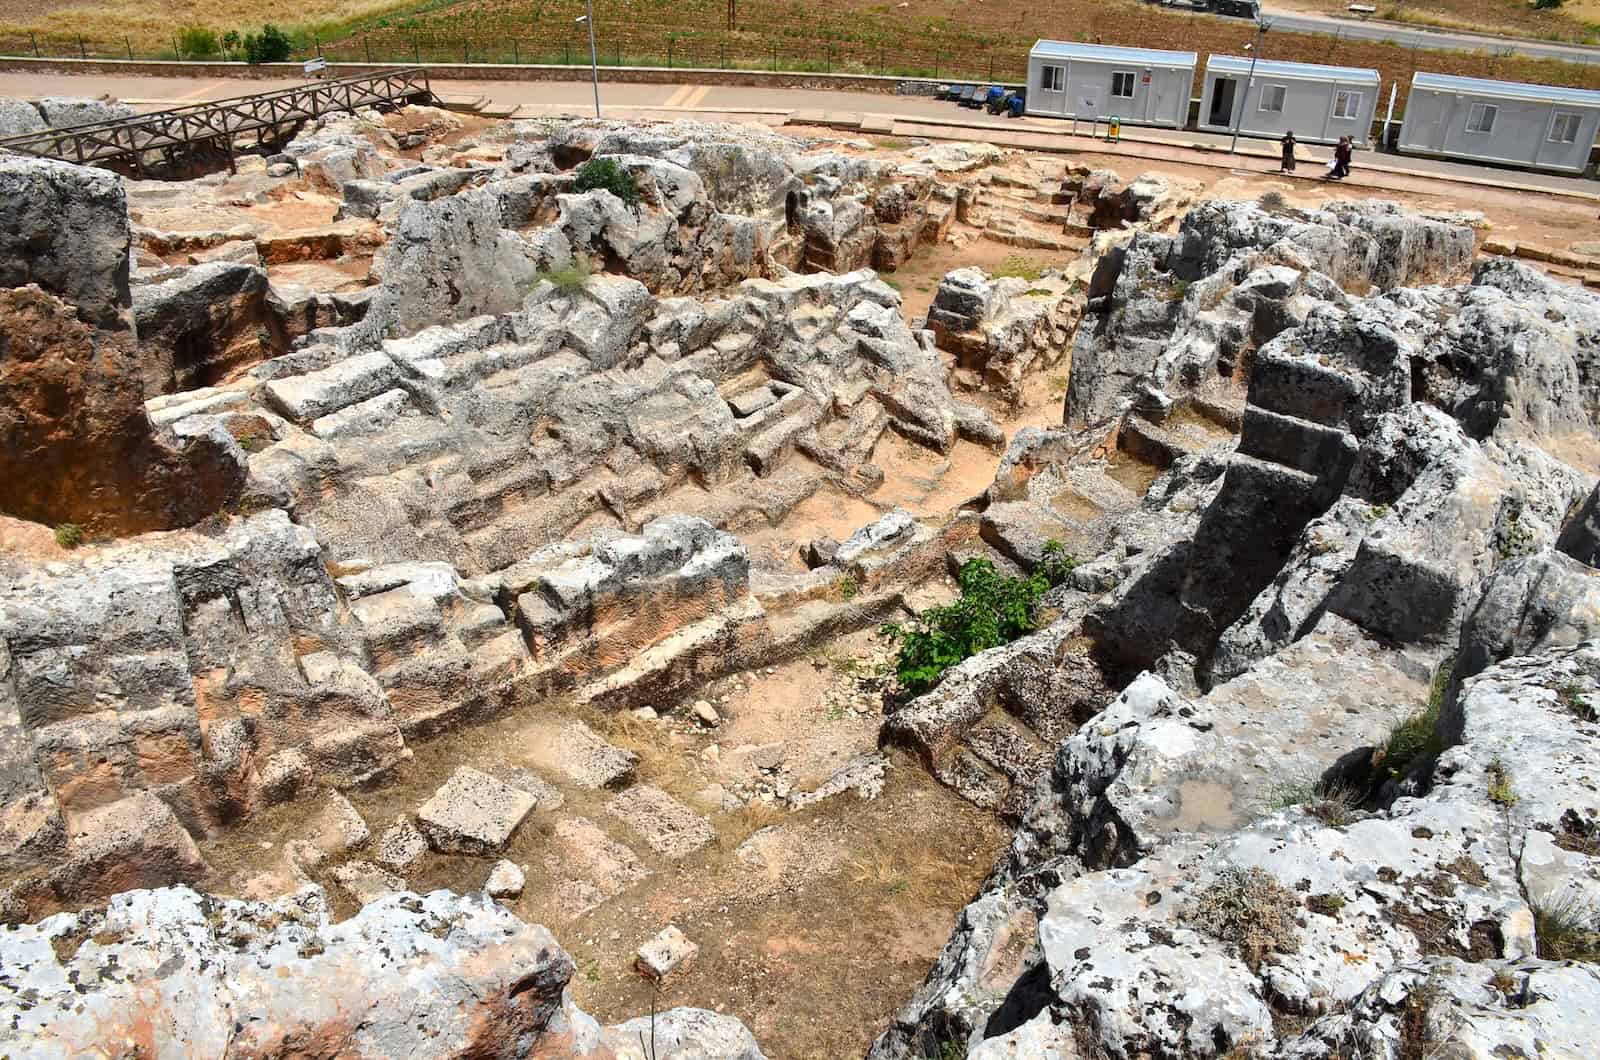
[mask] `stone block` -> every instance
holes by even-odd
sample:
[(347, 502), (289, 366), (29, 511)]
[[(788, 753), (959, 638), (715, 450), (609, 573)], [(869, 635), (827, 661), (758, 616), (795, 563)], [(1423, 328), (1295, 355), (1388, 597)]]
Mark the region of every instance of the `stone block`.
[(486, 854), (502, 849), (521, 822), (538, 805), (535, 797), (470, 767), (459, 767), (451, 777), (418, 811), (417, 820), (420, 829), (434, 849), (447, 853)]
[(698, 952), (698, 946), (675, 926), (670, 925), (639, 948), (635, 964), (640, 972), (650, 978), (659, 980), (685, 961), (692, 959)]
[(715, 834), (709, 822), (663, 791), (650, 785), (638, 785), (614, 797), (607, 803), (607, 812), (621, 820), (642, 837), (653, 850), (669, 858), (682, 858), (703, 847), (713, 839)]

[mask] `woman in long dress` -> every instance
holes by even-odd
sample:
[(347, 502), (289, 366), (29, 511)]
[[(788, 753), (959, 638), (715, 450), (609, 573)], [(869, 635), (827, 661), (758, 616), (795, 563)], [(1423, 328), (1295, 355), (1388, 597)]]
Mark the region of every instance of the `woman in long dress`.
[(1295, 172), (1295, 148), (1297, 143), (1292, 129), (1280, 140), (1282, 155), (1282, 159), (1280, 172), (1291, 173)]

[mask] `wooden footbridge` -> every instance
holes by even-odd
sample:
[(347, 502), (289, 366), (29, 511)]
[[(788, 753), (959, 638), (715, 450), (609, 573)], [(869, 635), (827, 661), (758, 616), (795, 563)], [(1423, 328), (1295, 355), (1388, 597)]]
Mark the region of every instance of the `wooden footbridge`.
[(372, 74), (313, 82), (287, 89), (186, 106), (126, 118), (40, 131), (0, 139), (0, 150), (88, 165), (97, 165), (145, 176), (148, 168), (171, 169), (183, 165), (192, 168), (201, 155), (225, 156), (231, 169), (240, 140), (254, 137), (257, 147), (288, 140), (306, 122), (324, 115), (372, 107), (386, 109), (409, 103), (429, 103), (433, 98), (425, 68), (403, 68)]

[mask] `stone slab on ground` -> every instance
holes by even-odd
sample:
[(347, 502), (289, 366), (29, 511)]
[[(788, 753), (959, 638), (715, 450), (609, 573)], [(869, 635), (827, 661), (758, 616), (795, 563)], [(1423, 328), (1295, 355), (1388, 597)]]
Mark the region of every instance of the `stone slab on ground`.
[(304, 869), (314, 868), (329, 858), (341, 854), (368, 840), (370, 833), (363, 819), (346, 798), (337, 792), (330, 792), (324, 803), (310, 819), (304, 831), (288, 845), (291, 862)]
[(693, 958), (698, 952), (698, 946), (675, 926), (670, 925), (641, 946), (637, 953), (636, 966), (640, 972), (651, 978), (661, 979), (683, 962)]
[(386, 895), (407, 890), (406, 881), (392, 873), (365, 860), (354, 860), (335, 867), (331, 875), (340, 888), (363, 906)]
[(596, 789), (624, 785), (638, 764), (638, 756), (604, 740), (585, 723), (578, 721), (564, 726), (558, 734), (551, 749), (551, 763), (574, 782), (585, 787)]
[(541, 812), (549, 812), (561, 807), (565, 800), (561, 792), (537, 773), (525, 767), (517, 766), (502, 766), (494, 770), (494, 776), (509, 785), (526, 792), (537, 799), (537, 809)]
[(376, 862), (395, 870), (406, 871), (416, 864), (428, 851), (428, 842), (408, 816), (402, 815), (381, 835), (376, 852)]
[(535, 797), (470, 767), (459, 767), (450, 778), (418, 811), (417, 819), (420, 829), (435, 849), (447, 853), (486, 854), (502, 849), (516, 828), (538, 803)]
[(569, 918), (575, 919), (589, 912), (633, 884), (651, 875), (651, 871), (630, 848), (613, 840), (599, 827), (587, 818), (575, 817), (559, 821), (553, 831), (552, 851), (545, 858), (546, 869), (560, 881), (557, 886), (558, 905)]
[(607, 805), (607, 812), (620, 819), (643, 838), (652, 849), (669, 858), (681, 858), (703, 847), (713, 839), (715, 834), (709, 822), (660, 789), (650, 785), (639, 785), (612, 798)]

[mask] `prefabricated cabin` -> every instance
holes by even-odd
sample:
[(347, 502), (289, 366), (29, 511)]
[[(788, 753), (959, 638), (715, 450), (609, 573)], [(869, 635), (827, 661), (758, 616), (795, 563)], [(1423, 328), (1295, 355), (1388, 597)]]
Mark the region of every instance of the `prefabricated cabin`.
[(1401, 152), (1572, 173), (1584, 172), (1600, 129), (1600, 91), (1517, 83), (1419, 72), (1414, 74), (1397, 145)]
[(1030, 52), (1027, 109), (1029, 115), (1103, 120), (1115, 117), (1126, 123), (1181, 128), (1186, 124), (1196, 62), (1196, 53), (1166, 51), (1039, 40)]
[(1379, 73), (1371, 69), (1263, 60), (1257, 60), (1252, 78), (1250, 57), (1212, 54), (1207, 60), (1198, 124), (1199, 129), (1231, 133), (1237, 121), (1241, 135), (1277, 138), (1292, 130), (1301, 142), (1333, 143), (1349, 135), (1359, 144), (1365, 144), (1370, 136), (1380, 83)]

